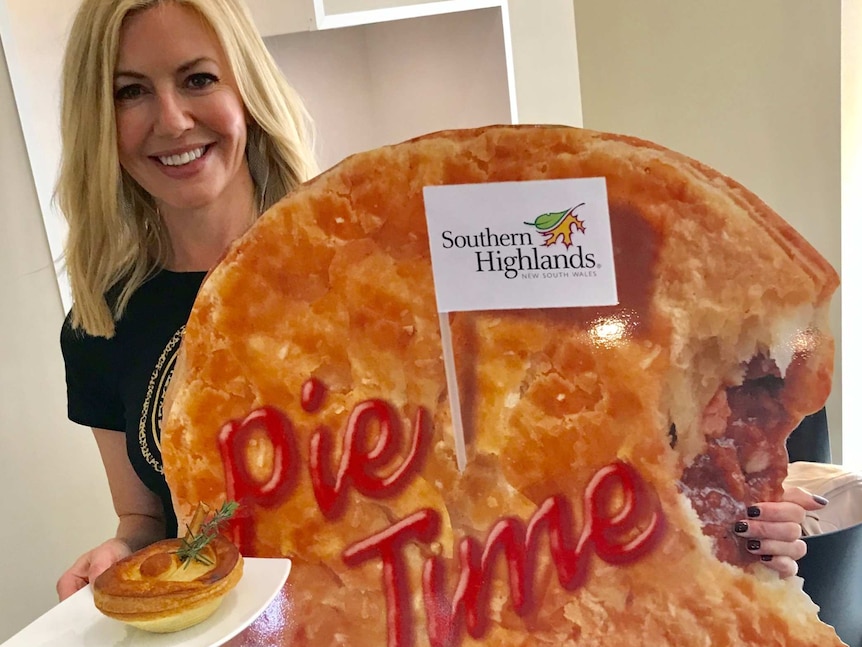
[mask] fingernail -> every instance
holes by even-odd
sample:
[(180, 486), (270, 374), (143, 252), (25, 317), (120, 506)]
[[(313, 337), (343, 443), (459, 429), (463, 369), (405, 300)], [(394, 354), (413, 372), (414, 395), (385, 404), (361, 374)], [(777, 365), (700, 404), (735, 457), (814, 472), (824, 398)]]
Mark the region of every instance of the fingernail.
[(740, 521), (735, 523), (734, 528), (734, 532), (739, 533), (744, 533), (748, 531), (749, 527), (748, 523), (744, 521)]
[(763, 555), (760, 557), (761, 561), (767, 562), (772, 560), (774, 556), (770, 555)]
[(826, 506), (829, 502), (828, 499), (822, 496), (813, 494), (812, 497), (816, 503)]
[(759, 550), (761, 546), (761, 544), (760, 540), (752, 539), (753, 540), (748, 540), (747, 545), (748, 550), (754, 551), (755, 550)]
[(747, 516), (751, 518), (759, 517), (761, 513), (761, 509), (757, 506), (751, 506), (747, 508)]

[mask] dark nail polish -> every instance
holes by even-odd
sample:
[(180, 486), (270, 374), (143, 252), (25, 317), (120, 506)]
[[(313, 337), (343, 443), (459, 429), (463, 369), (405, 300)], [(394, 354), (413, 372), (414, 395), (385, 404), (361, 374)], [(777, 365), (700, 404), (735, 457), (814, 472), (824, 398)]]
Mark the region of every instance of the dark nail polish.
[(761, 512), (760, 508), (757, 506), (751, 506), (747, 508), (747, 516), (751, 518), (755, 518), (760, 516)]
[(747, 522), (743, 521), (738, 521), (734, 526), (734, 532), (739, 533), (744, 533), (748, 531), (749, 526)]
[(763, 555), (760, 557), (761, 561), (768, 562), (772, 560), (774, 556), (770, 555)]
[(761, 546), (761, 544), (760, 540), (752, 539), (753, 540), (748, 540), (747, 545), (748, 550), (754, 551), (755, 550), (759, 550)]
[(814, 500), (814, 501), (821, 505), (826, 505), (830, 502), (826, 498), (819, 495), (811, 495)]

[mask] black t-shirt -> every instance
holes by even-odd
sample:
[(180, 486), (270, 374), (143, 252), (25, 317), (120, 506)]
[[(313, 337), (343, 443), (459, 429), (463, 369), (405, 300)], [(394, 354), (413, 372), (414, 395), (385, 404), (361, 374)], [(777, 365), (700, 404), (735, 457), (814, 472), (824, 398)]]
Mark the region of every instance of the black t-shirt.
[[(165, 513), (167, 537), (177, 536), (177, 523), (163, 471), (160, 446), (160, 426), (164, 394), (172, 374), (177, 352), (190, 311), (205, 274), (201, 272), (177, 273), (163, 270), (145, 283), (134, 293), (121, 320), (117, 322), (115, 336), (109, 339), (91, 336), (79, 329), (74, 331), (67, 316), (61, 332), (61, 346), (65, 362), (69, 418), (76, 423), (125, 433), (130, 462), (143, 483), (160, 497)], [(108, 301), (115, 297), (109, 293)]]

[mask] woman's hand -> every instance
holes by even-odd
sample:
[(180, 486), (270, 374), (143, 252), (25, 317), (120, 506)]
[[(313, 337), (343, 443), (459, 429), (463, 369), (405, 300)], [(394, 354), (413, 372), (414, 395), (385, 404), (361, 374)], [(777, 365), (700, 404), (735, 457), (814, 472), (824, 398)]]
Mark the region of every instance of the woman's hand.
[(115, 537), (106, 541), (80, 556), (71, 567), (58, 580), (56, 588), (61, 601), (95, 580), (103, 572), (119, 560), (148, 545), (165, 537), (165, 528), (162, 505), (158, 497), (143, 484), (130, 464), (125, 443), (125, 434), (116, 431), (94, 428), (93, 432), (103, 461), (116, 513), (119, 521)]
[(79, 557), (72, 566), (60, 578), (57, 583), (56, 589), (61, 602), (94, 580), (103, 572), (115, 563), (131, 554), (132, 550), (126, 542), (117, 538), (113, 538), (106, 541)]
[(783, 501), (756, 503), (749, 507), (747, 519), (736, 521), (734, 532), (746, 541), (746, 547), (749, 552), (760, 557), (764, 565), (776, 571), (783, 579), (795, 575), (798, 570), (797, 561), (806, 555), (807, 547), (801, 538), (803, 521), (806, 511), (820, 510), (829, 502), (825, 499), (809, 493), (799, 488), (790, 488), (785, 491)]

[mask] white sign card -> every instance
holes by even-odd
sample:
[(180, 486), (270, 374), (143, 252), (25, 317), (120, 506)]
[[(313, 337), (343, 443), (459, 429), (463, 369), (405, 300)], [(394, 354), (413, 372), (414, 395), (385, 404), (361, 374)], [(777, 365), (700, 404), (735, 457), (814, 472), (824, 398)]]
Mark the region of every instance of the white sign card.
[(466, 452), (448, 320), (448, 312), (483, 310), (610, 306), (618, 303), (607, 191), (604, 177), (572, 179), (431, 186), (423, 189), (436, 296), (459, 470), (466, 466)]
[(481, 310), (613, 305), (618, 304), (606, 186), (604, 178), (573, 179), (435, 186), (424, 187), (424, 196), (438, 310), (442, 312)]

